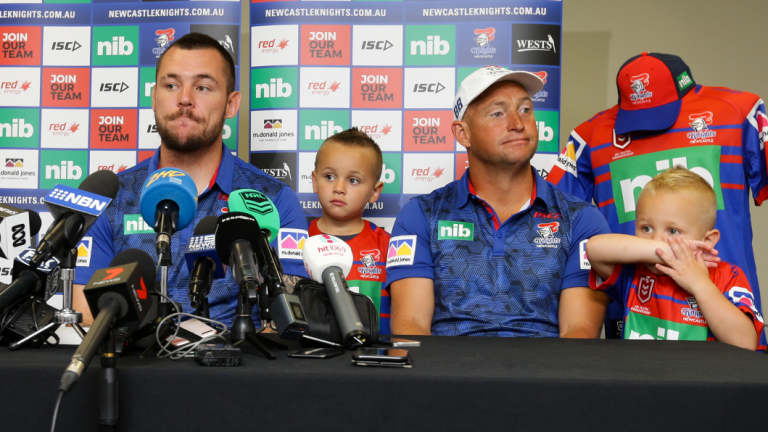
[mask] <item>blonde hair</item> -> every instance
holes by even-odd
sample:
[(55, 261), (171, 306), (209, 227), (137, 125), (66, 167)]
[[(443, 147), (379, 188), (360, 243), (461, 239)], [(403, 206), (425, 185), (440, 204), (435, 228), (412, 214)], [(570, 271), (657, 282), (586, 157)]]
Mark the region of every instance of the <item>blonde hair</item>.
[(712, 229), (715, 223), (717, 208), (717, 203), (715, 191), (703, 177), (686, 168), (680, 167), (673, 167), (662, 172), (652, 179), (642, 190), (638, 198), (638, 202), (645, 195), (662, 191), (667, 192), (694, 193), (699, 195), (704, 212), (701, 216), (707, 225), (707, 229)]

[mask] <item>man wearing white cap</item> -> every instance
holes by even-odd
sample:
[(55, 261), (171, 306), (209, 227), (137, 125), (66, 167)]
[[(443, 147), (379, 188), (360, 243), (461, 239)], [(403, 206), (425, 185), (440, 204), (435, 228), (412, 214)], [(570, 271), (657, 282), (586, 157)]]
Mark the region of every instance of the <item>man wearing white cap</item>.
[(531, 96), (543, 88), (543, 82), (533, 73), (488, 66), (473, 72), (461, 83), (455, 99), (452, 131), (458, 142), (466, 148), (470, 167), (462, 178), (426, 195), (414, 198), (403, 207), (394, 225), (387, 258), (387, 280), (392, 300), (392, 334), (472, 335), (538, 337), (599, 337), (607, 297), (588, 289), (589, 264), (583, 253), (588, 237), (609, 231), (607, 224), (597, 209), (583, 201), (562, 193), (538, 176), (529, 163), (537, 148), (538, 135)]

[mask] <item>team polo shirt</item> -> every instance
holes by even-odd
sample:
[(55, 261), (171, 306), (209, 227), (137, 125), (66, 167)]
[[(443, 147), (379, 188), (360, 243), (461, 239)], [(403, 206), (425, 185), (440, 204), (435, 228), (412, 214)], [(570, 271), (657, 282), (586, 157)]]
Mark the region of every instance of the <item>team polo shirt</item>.
[[(222, 146), (222, 159), (214, 178), (204, 192), (198, 196), (197, 213), (190, 224), (173, 234), (171, 241), (172, 264), (168, 270), (168, 290), (170, 297), (181, 305), (184, 311), (192, 312), (188, 297), (189, 273), (184, 254), (198, 221), (209, 215), (221, 215), (231, 191), (241, 189), (256, 189), (267, 195), (276, 205), (280, 218), (281, 229), (271, 244), (278, 253), (285, 274), (306, 276), (299, 245), (307, 236), (305, 217), (293, 190), (255, 167), (234, 156)], [(114, 200), (88, 231), (84, 241), (91, 241), (92, 249), (89, 266), (76, 268), (75, 283), (86, 284), (95, 270), (108, 267), (110, 262), (120, 251), (130, 248), (143, 249), (157, 264), (156, 243), (156, 232), (141, 219), (140, 197), (143, 184), (148, 175), (158, 169), (160, 149), (152, 157), (119, 174), (119, 190)], [(230, 324), (234, 317), (239, 288), (228, 270), (225, 278), (214, 280), (208, 297), (211, 317)]]
[[(590, 277), (590, 287), (599, 290), (616, 290), (626, 306), (624, 339), (679, 340), (715, 340), (699, 307), (695, 298), (677, 285), (671, 277), (651, 273), (644, 265), (616, 265), (608, 280), (602, 281), (593, 271)], [(722, 261), (715, 268), (708, 268), (710, 279), (730, 302), (751, 318), (757, 335), (761, 334), (764, 326), (763, 319), (755, 306), (755, 298), (750, 288), (748, 280), (742, 270), (736, 266)], [(764, 345), (757, 348), (765, 350)]]
[(591, 236), (608, 232), (608, 225), (594, 206), (555, 189), (532, 170), (536, 182), (530, 205), (502, 223), (488, 203), (472, 193), (467, 171), (462, 178), (434, 191), (430, 194), (413, 198), (401, 210), (394, 225), (387, 255), (387, 286), (397, 280), (414, 277), (432, 279), (434, 283), (435, 306), (431, 328), (434, 335), (485, 335), (533, 337), (555, 337), (559, 335), (558, 316), (560, 293), (567, 288), (588, 286), (589, 266), (585, 253), (585, 243)]
[[(379, 334), (390, 334), (390, 313), (391, 309), (389, 293), (383, 287), (386, 275), (386, 263), (385, 258), (390, 236), (384, 229), (369, 221), (364, 221), (364, 226), (361, 232), (349, 238), (341, 237), (352, 249), (353, 257), (353, 264), (349, 274), (346, 279), (350, 290), (363, 294), (371, 298), (379, 315)], [(317, 218), (310, 223), (309, 230), (309, 236), (323, 234), (317, 226)]]
[(698, 86), (683, 97), (680, 114), (676, 122), (669, 130), (653, 135), (631, 134), (614, 138), (613, 130), (618, 106), (598, 114), (572, 131), (567, 145), (547, 178), (560, 189), (588, 201), (594, 201), (614, 232), (634, 235), (636, 201), (642, 187), (663, 170), (675, 166), (683, 166), (703, 176), (714, 188), (717, 199), (717, 220), (715, 226), (722, 234), (717, 247), (721, 258), (738, 266), (746, 273), (760, 311), (760, 296), (752, 244), (752, 233), (749, 204), (750, 190), (755, 203), (759, 205), (768, 197), (768, 178), (764, 145), (768, 132), (764, 103), (757, 95), (720, 87)]

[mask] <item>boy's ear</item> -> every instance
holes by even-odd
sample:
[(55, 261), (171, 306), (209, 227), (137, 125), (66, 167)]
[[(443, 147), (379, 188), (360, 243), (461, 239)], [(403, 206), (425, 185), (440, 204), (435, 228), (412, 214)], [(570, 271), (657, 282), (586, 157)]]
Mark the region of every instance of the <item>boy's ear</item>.
[(369, 203), (373, 203), (378, 200), (379, 197), (383, 189), (383, 185), (384, 185), (382, 181), (378, 181), (373, 188), (373, 191), (371, 195), (368, 200)]
[(318, 192), (318, 187), (317, 183), (316, 174), (314, 170), (311, 173), (312, 185), (313, 189), (313, 193), (317, 194)]
[(713, 229), (708, 231), (705, 235), (703, 240), (711, 247), (714, 248), (715, 246), (718, 242), (720, 238), (720, 233), (718, 229)]

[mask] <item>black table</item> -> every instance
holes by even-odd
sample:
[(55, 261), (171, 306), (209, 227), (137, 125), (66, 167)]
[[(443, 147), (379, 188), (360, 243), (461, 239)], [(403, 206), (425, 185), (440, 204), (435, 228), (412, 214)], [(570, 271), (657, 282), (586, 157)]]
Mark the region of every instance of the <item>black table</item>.
[[(124, 356), (118, 363), (120, 378), (120, 431), (227, 431), (242, 430), (287, 431), (398, 431), (627, 430), (728, 431), (743, 427), (765, 428), (768, 403), (768, 356), (717, 343), (679, 342), (425, 337), (422, 347), (410, 349), (415, 364), (413, 369), (355, 367), (350, 364), (350, 354), (326, 360), (292, 359), (284, 356), (273, 362), (247, 353), (242, 367), (224, 368), (201, 367), (189, 359), (179, 361), (143, 359), (135, 355)], [(4, 431), (48, 431), (59, 378), (73, 351), (73, 347), (45, 348), (12, 352), (0, 350), (0, 427)], [(97, 431), (99, 364), (97, 357), (79, 383), (64, 398), (56, 431)]]

